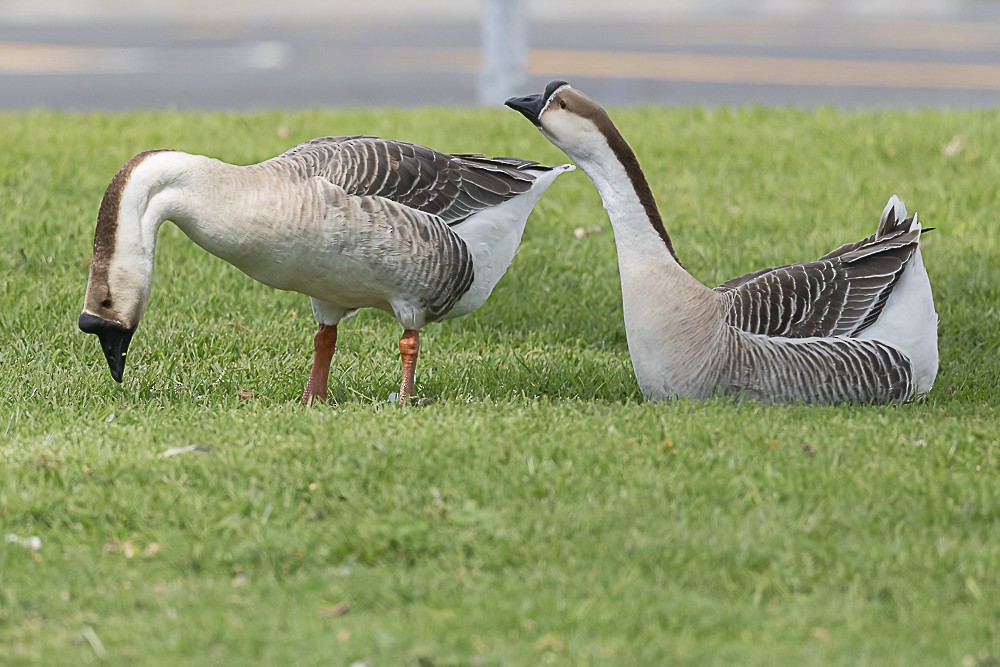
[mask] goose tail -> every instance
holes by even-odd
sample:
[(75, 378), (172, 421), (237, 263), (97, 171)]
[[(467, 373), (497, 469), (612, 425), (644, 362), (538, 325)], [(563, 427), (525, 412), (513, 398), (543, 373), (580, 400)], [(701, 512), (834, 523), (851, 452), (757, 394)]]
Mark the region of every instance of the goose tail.
[(917, 247), (889, 297), (884, 308), (877, 321), (858, 337), (880, 339), (893, 345), (903, 351), (911, 360), (914, 389), (917, 397), (923, 396), (931, 389), (938, 370), (938, 356), (937, 333), (938, 317), (935, 309), (929, 277), (923, 262), (919, 244), (922, 228), (916, 214), (909, 218), (904, 203), (894, 194), (889, 200), (882, 214), (875, 239), (902, 232), (918, 232)]
[(478, 309), (486, 300), (511, 263), (517, 251), (528, 217), (545, 192), (558, 176), (575, 168), (571, 163), (549, 167), (538, 165), (525, 168), (533, 171), (534, 180), (529, 190), (509, 199), (498, 206), (490, 207), (478, 212), (451, 228), (467, 245), (474, 258), (475, 278), (473, 285), (454, 306), (448, 317), (456, 317)]
[[(876, 234), (876, 240), (899, 231), (909, 231), (910, 228), (907, 211), (904, 203), (899, 199), (897, 195), (893, 194), (889, 199), (882, 213), (879, 225)], [(913, 223), (916, 224), (916, 217), (914, 216)]]
[(905, 205), (896, 195), (892, 195), (883, 211), (875, 237), (876, 240), (899, 232), (905, 233), (910, 231), (917, 230), (922, 234), (933, 230), (935, 228), (922, 228), (918, 221), (917, 213), (909, 217)]

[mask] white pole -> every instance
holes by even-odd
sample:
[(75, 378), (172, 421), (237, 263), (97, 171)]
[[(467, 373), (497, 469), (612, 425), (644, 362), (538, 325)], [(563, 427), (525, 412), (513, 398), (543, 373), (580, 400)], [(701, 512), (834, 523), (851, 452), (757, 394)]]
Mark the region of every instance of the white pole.
[(520, 92), (526, 80), (527, 58), (527, 8), (525, 0), (482, 0), (481, 37), (481, 51), (482, 63), (477, 94), (477, 102), (483, 106), (501, 106), (506, 99)]

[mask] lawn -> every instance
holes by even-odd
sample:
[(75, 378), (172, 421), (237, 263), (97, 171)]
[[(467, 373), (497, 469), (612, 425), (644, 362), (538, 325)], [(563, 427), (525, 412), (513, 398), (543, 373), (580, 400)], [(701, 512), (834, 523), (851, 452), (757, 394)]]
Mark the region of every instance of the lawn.
[(170, 224), (162, 228), (151, 304), (131, 346), (124, 384), (113, 383), (95, 339), (77, 331), (98, 205), (110, 177), (141, 149), (172, 147), (245, 163), (265, 159), (305, 139), (331, 134), (378, 134), (457, 152), (475, 151), (561, 162), (565, 158), (514, 111), (368, 110), (251, 113), (1, 114), (0, 150), (0, 534), (0, 661), (5, 665), (488, 665), (914, 665), (995, 667), (1000, 656), (1000, 238), (996, 196), (1000, 173), (1000, 113), (993, 111), (847, 112), (816, 110), (644, 108), (613, 112), (643, 163), (684, 266), (709, 285), (767, 265), (807, 259), (873, 232), (888, 196), (896, 192), (928, 227), (923, 248), (940, 316), (941, 372), (926, 402), (894, 407), (784, 407), (716, 401), (643, 402), (632, 375), (624, 336), (614, 243), (601, 201), (581, 170), (560, 177), (530, 218), (520, 253), (486, 306), (471, 316), (425, 328), (415, 391), (427, 404), (401, 409), (384, 401), (399, 386), (398, 324), (383, 313), (365, 312), (343, 323), (331, 379), (332, 404), (305, 408), (297, 402), (310, 367), (314, 326), (307, 298), (266, 288), (197, 248)]

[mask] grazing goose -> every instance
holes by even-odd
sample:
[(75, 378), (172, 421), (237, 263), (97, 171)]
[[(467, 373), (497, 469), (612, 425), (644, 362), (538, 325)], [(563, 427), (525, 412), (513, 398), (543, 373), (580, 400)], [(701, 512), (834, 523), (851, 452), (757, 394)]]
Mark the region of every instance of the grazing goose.
[(690, 275), (679, 262), (637, 158), (601, 106), (563, 81), (552, 81), (542, 94), (508, 99), (507, 105), (522, 113), (592, 178), (612, 222), (619, 262), (626, 333), (632, 363), (641, 390), (647, 398), (737, 396), (760, 401), (820, 403), (906, 401), (930, 391), (938, 368), (937, 321), (930, 285), (919, 251), (921, 227), (894, 195), (889, 201), (874, 236), (840, 247), (817, 260), (758, 271), (709, 289)]
[(135, 156), (111, 179), (99, 211), (84, 308), (78, 323), (82, 331), (98, 335), (113, 378), (121, 382), (128, 346), (146, 306), (151, 290), (157, 230), (166, 219), (174, 222), (193, 242), (268, 286), (308, 294), (319, 329), (314, 338), (315, 353), (312, 370), (302, 396), (303, 404), (326, 398), (329, 370), (340, 320), (362, 307), (376, 307), (393, 314), (405, 330), (399, 344), (403, 369), (398, 401), (403, 404), (412, 393), (420, 330), (426, 323), (467, 314), (482, 306), (508, 267), (518, 248), (528, 215), (555, 178), (573, 165), (551, 167), (513, 157), (489, 158), (473, 154), (447, 155), (422, 146), (372, 137), (327, 137), (308, 141), (274, 158), (249, 166), (235, 166), (212, 158), (175, 151), (148, 151)]

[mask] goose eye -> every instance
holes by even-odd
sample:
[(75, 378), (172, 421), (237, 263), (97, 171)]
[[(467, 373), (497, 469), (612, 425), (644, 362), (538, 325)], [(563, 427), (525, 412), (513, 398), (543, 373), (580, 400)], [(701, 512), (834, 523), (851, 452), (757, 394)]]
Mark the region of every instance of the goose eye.
[(561, 109), (566, 109), (567, 107), (565, 100), (560, 100), (559, 105)]

